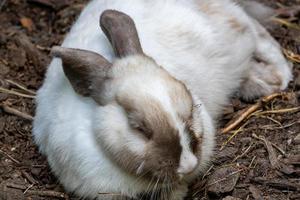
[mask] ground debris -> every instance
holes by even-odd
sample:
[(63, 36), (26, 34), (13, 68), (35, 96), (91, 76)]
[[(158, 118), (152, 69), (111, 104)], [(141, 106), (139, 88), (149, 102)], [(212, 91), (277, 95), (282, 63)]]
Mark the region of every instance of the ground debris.
[(264, 178), (260, 177), (258, 177), (251, 180), (255, 183), (256, 183), (264, 185), (275, 188), (279, 190), (282, 190), (295, 191), (299, 190), (300, 186), (299, 184), (292, 183), (288, 181), (282, 179), (278, 179), (268, 180)]
[(294, 143), (298, 145), (299, 143), (300, 145), (300, 132), (294, 139)]
[(249, 192), (250, 191), (252, 195), (255, 200), (264, 200), (263, 195), (262, 197), (262, 192), (257, 188), (255, 186), (251, 185), (249, 188)]
[(277, 155), (274, 148), (272, 146), (271, 142), (268, 140), (264, 138), (263, 139), (269, 155), (269, 160), (273, 169), (278, 169), (280, 168), (280, 164), (278, 160)]
[(228, 167), (224, 168), (221, 168), (216, 170), (209, 178), (207, 184), (208, 189), (207, 189), (209, 193), (216, 195), (220, 195), (220, 194), (229, 192), (233, 190), (239, 178), (240, 174), (240, 170), (239, 170), (234, 167)]
[(300, 154), (296, 154), (298, 155), (290, 155), (288, 158), (284, 159), (284, 161), (286, 164), (295, 165), (300, 165)]
[(228, 196), (222, 199), (223, 200), (242, 200), (240, 198), (236, 198), (231, 196)]
[(16, 42), (20, 47), (24, 49), (29, 60), (32, 61), (36, 71), (40, 74), (44, 72), (45, 71), (45, 67), (49, 61), (49, 58), (48, 58), (40, 53), (38, 49), (35, 46), (30, 40), (27, 35), (26, 35), (22, 33), (19, 33), (15, 36)]
[(214, 163), (222, 163), (226, 161), (235, 157), (235, 155), (238, 151), (238, 149), (234, 147), (227, 147), (218, 152), (217, 153), (214, 158)]
[(69, 0), (26, 0), (31, 3), (35, 3), (45, 6), (52, 8), (57, 10), (62, 8), (66, 6), (72, 2)]
[(21, 25), (25, 28), (30, 32), (32, 31), (34, 27), (33, 22), (30, 18), (26, 17), (21, 17), (20, 20)]

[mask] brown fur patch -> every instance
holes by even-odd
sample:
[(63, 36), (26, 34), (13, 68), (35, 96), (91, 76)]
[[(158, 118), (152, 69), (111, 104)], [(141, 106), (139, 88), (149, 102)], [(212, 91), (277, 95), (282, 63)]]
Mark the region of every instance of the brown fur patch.
[(213, 15), (217, 14), (221, 14), (217, 11), (219, 10), (214, 8), (211, 6), (211, 3), (199, 3), (199, 7), (202, 12)]
[(184, 121), (188, 120), (188, 119), (192, 114), (193, 100), (190, 91), (189, 91), (184, 83), (171, 76), (167, 73), (165, 71), (164, 75), (164, 79), (167, 83), (165, 84), (171, 86), (168, 90), (172, 105), (176, 110), (179, 117), (181, 119)]
[(237, 31), (237, 32), (244, 33), (246, 31), (247, 27), (242, 25), (236, 18), (232, 17), (231, 16), (228, 20), (228, 22), (231, 28)]
[(176, 178), (176, 170), (179, 166), (179, 162), (182, 149), (178, 132), (171, 117), (165, 110), (164, 112), (163, 106), (158, 102), (150, 97), (140, 96), (134, 96), (125, 94), (125, 95), (117, 97), (118, 104), (122, 106), (127, 113), (130, 122), (131, 121), (139, 127), (138, 131), (149, 139), (145, 157), (144, 156), (145, 163), (144, 170), (149, 171), (149, 174), (153, 176), (158, 176), (162, 171), (169, 174), (169, 178)]
[(178, 81), (178, 84), (176, 84), (176, 88), (172, 88), (169, 92), (170, 92), (170, 97), (173, 105), (176, 110), (177, 108), (177, 112), (180, 118), (184, 120), (183, 121), (187, 120), (192, 114), (193, 101), (190, 93), (184, 84)]
[(193, 117), (191, 116), (186, 122), (186, 131), (189, 135), (190, 139), (190, 145), (192, 152), (196, 155), (201, 155), (201, 148), (200, 148), (202, 141), (202, 137), (197, 136), (202, 134), (196, 134), (196, 133), (193, 127)]
[(229, 13), (224, 12), (224, 9), (223, 9), (217, 5), (213, 4), (213, 6), (211, 2), (207, 2), (209, 3), (199, 3), (199, 5), (200, 11), (201, 11), (209, 15), (219, 16), (227, 20), (228, 21), (228, 25), (234, 30), (238, 32), (243, 33), (247, 30), (247, 27), (242, 25), (237, 18), (234, 17)]

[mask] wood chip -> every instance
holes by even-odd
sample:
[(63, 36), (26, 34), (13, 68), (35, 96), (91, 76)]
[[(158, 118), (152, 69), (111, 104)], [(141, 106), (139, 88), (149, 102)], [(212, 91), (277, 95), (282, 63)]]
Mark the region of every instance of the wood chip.
[(26, 51), (26, 54), (29, 60), (32, 61), (36, 71), (40, 74), (42, 74), (43, 73), (48, 62), (48, 58), (46, 57), (42, 54), (39, 51), (35, 46), (25, 34), (20, 33), (16, 35), (15, 39), (17, 44)]
[(286, 159), (283, 161), (287, 164), (294, 165), (300, 165), (300, 154), (296, 154), (298, 155), (291, 155)]
[(232, 167), (227, 167), (225, 168), (221, 168), (216, 170), (209, 178), (207, 184), (209, 194), (210, 193), (217, 195), (219, 195), (223, 193), (231, 192), (234, 188), (239, 178), (241, 170), (237, 170), (236, 168)]
[(251, 179), (251, 180), (256, 183), (257, 183), (271, 187), (281, 190), (296, 191), (300, 189), (300, 185), (299, 184), (291, 183), (285, 180), (280, 179), (276, 179), (268, 180), (264, 178), (260, 177), (255, 177), (257, 178)]
[(227, 147), (223, 149), (222, 150), (217, 152), (215, 155), (213, 162), (216, 163), (224, 163), (225, 161), (233, 159), (238, 151), (238, 149), (234, 147)]
[(254, 134), (253, 133), (253, 137), (256, 138), (257, 138), (263, 141), (267, 149), (269, 157), (269, 160), (272, 167), (272, 169), (277, 169), (277, 170), (281, 168), (280, 164), (278, 160), (277, 155), (274, 148), (273, 149), (272, 143), (265, 138), (266, 137), (261, 136), (259, 137)]
[(280, 164), (278, 160), (277, 155), (271, 143), (271, 142), (266, 139), (264, 139), (265, 144), (269, 155), (269, 160), (273, 169), (278, 169), (280, 168)]
[(33, 117), (30, 115), (26, 113), (20, 111), (16, 109), (3, 104), (1, 105), (0, 103), (0, 108), (1, 106), (3, 110), (7, 113), (17, 116), (30, 121), (33, 121)]
[(21, 171), (22, 175), (32, 184), (36, 184), (37, 182), (30, 174), (25, 171)]
[(255, 200), (264, 200), (263, 195), (262, 197), (262, 192), (257, 188), (255, 186), (251, 185), (249, 188), (249, 192), (250, 191), (252, 195)]

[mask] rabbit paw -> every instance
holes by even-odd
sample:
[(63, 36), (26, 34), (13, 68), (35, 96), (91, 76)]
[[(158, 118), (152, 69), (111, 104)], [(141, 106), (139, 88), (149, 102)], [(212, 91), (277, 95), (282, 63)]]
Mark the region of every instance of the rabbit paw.
[(280, 66), (275, 64), (271, 64), (271, 63), (261, 59), (259, 57), (255, 57), (252, 61), (252, 65), (248, 75), (241, 85), (240, 92), (241, 97), (247, 100), (251, 100), (258, 97), (268, 95), (272, 93), (277, 92), (283, 90), (287, 87), (288, 83), (291, 79), (291, 70), (288, 64)]
[(281, 52), (281, 48), (277, 41), (273, 38), (263, 26), (256, 21), (254, 19), (251, 27), (255, 30), (254, 33), (256, 37), (256, 49), (249, 67), (250, 67), (248, 75), (244, 81), (241, 86), (240, 93), (243, 99), (250, 100), (262, 96), (270, 94), (278, 91), (286, 89), (290, 80), (292, 79), (292, 67), (291, 63), (288, 63)]

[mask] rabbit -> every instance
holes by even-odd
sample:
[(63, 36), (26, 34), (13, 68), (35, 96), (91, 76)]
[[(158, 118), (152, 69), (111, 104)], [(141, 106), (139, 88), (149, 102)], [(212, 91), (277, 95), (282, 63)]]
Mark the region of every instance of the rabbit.
[(183, 200), (187, 195), (188, 185), (206, 170), (214, 151), (215, 141), (215, 127), (224, 107), (235, 92), (242, 98), (249, 100), (285, 89), (292, 78), (291, 68), (281, 52), (279, 45), (262, 26), (240, 2), (229, 0), (92, 0), (82, 12), (60, 47), (53, 47), (52, 51), (53, 59), (48, 68), (43, 85), (38, 91), (36, 101), (37, 106), (33, 127), (34, 140), (42, 154), (46, 156), (52, 171), (66, 190), (84, 198), (112, 200), (146, 198), (168, 200)]

